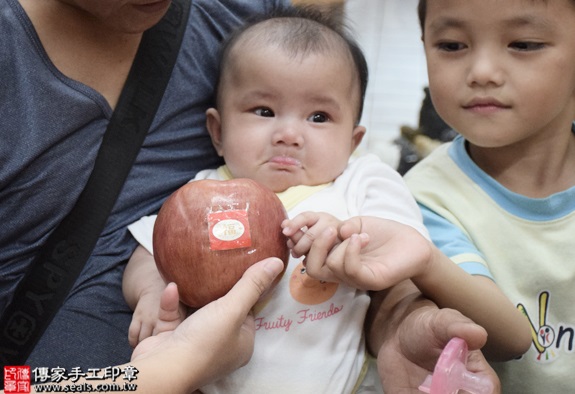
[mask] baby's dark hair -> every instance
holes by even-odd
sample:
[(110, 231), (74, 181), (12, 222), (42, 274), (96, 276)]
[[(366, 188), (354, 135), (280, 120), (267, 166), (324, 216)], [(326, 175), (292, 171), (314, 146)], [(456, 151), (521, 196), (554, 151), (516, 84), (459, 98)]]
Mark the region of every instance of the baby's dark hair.
[[(303, 55), (310, 53), (319, 53), (336, 49), (339, 50), (348, 51), (356, 71), (360, 92), (357, 121), (361, 118), (368, 79), (368, 67), (364, 54), (356, 41), (351, 35), (341, 14), (327, 12), (323, 9), (312, 6), (289, 6), (251, 20), (232, 33), (223, 43), (220, 54), (220, 63), (219, 77), (216, 87), (216, 102), (220, 87), (221, 81), (227, 67), (230, 63), (230, 57), (234, 47), (240, 42), (249, 44), (251, 40), (261, 43), (262, 41), (276, 45), (294, 56)], [(256, 30), (258, 25), (264, 23), (274, 27), (272, 31), (268, 29)], [(245, 35), (248, 31), (253, 34), (253, 38)]]

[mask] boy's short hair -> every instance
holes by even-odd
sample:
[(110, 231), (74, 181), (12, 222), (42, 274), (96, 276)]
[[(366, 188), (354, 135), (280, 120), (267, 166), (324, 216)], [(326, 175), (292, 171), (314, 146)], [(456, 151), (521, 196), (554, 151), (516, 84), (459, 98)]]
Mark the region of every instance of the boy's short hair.
[[(418, 16), (422, 33), (424, 32), (424, 27), (426, 15), (427, 7), (427, 0), (419, 0), (418, 7)], [(536, 0), (538, 1), (542, 1), (546, 2), (549, 0)], [(572, 0), (571, 3), (575, 5), (575, 1)]]
[(426, 15), (426, 11), (427, 1), (425, 0), (419, 0), (418, 9), (418, 16), (422, 33), (423, 33), (424, 29), (425, 19)]
[(222, 77), (227, 66), (230, 62), (230, 55), (237, 42), (244, 42), (245, 33), (262, 23), (273, 22), (277, 28), (275, 33), (255, 36), (257, 40), (265, 40), (270, 43), (276, 44), (283, 49), (295, 56), (308, 53), (315, 53), (337, 48), (333, 45), (341, 45), (344, 51), (348, 51), (358, 78), (359, 94), (359, 99), (357, 115), (357, 123), (361, 118), (368, 79), (368, 68), (366, 59), (359, 45), (350, 34), (342, 16), (334, 12), (326, 12), (325, 9), (312, 6), (291, 6), (278, 9), (272, 13), (253, 19), (232, 33), (223, 43), (220, 54), (220, 67), (218, 81), (216, 87), (216, 102), (219, 93)]

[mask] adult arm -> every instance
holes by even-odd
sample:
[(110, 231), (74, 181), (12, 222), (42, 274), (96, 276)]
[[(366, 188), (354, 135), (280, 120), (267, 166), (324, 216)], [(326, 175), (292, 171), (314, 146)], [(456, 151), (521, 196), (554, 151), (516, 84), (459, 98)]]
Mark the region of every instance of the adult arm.
[[(237, 284), (223, 297), (203, 307), (189, 317), (173, 331), (165, 332), (144, 340), (135, 349), (130, 363), (120, 365), (120, 370), (130, 365), (138, 370), (137, 379), (131, 382), (137, 384), (137, 393), (159, 393), (164, 392), (178, 394), (189, 393), (221, 377), (246, 364), (249, 360), (253, 351), (255, 332), (255, 326), (251, 309), (261, 296), (270, 289), (274, 280), (283, 269), (283, 262), (275, 257), (261, 261), (249, 268)], [(94, 382), (80, 379), (75, 385)], [(98, 384), (112, 383), (112, 380), (98, 380)]]
[(431, 301), (423, 297), (416, 287), (409, 281), (405, 281), (389, 289), (372, 294), (372, 300), (366, 321), (366, 337), (369, 351), (377, 358), (378, 369), (384, 390), (388, 394), (400, 393), (413, 394), (420, 393), (418, 387), (433, 370), (441, 351), (451, 338), (460, 337), (466, 341), (470, 350), (467, 362), (467, 369), (481, 375), (492, 382), (494, 387), (493, 393), (501, 393), (500, 384), (497, 376), (485, 359), (479, 349), (484, 345), (487, 337), (486, 331), (458, 312), (450, 309), (440, 309)]

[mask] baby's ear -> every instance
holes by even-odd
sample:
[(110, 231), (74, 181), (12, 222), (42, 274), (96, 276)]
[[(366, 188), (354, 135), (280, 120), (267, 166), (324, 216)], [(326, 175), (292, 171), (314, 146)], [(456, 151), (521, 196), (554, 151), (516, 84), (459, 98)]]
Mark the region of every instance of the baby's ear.
[(362, 140), (366, 132), (366, 128), (364, 126), (358, 125), (354, 127), (352, 134), (352, 152), (358, 147)]
[(210, 135), (212, 143), (217, 152), (219, 156), (223, 156), (222, 142), (221, 125), (221, 120), (219, 112), (214, 108), (209, 108), (206, 112), (206, 126)]

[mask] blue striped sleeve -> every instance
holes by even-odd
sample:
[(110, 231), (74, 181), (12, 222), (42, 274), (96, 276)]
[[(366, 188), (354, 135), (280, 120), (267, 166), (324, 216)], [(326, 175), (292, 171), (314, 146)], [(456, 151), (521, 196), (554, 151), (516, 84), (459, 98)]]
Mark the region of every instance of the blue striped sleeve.
[(473, 243), (463, 231), (455, 225), (435, 212), (423, 205), (419, 204), (423, 215), (424, 223), (428, 230), (432, 241), (442, 252), (456, 263), (467, 272), (472, 275), (482, 275), (494, 279), (485, 263), (485, 259), (481, 252), (477, 249)]

